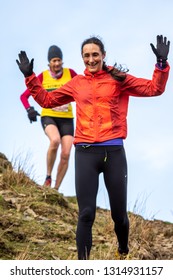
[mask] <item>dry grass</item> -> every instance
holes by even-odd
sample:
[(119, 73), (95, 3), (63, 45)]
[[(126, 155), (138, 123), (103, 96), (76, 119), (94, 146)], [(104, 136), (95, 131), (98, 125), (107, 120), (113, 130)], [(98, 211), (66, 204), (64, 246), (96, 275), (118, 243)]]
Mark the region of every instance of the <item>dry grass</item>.
[[(45, 188), (41, 188), (23, 171), (21, 167), (15, 172), (12, 166), (5, 157), (0, 155), (0, 246), (0, 259), (23, 260), (53, 260), (57, 259), (66, 260), (75, 260), (77, 256), (75, 240), (75, 235), (77, 220), (77, 206), (75, 197), (65, 197), (52, 189)], [(130, 235), (129, 240), (130, 252), (128, 259), (140, 260), (163, 259), (173, 259), (173, 224), (166, 223), (161, 221), (154, 221), (146, 220), (140, 215), (129, 213), (130, 225)], [(110, 214), (110, 211), (98, 208), (95, 222), (93, 228), (93, 245), (91, 255), (91, 259), (96, 260), (107, 260), (120, 259), (116, 253), (117, 247), (117, 240), (113, 230), (113, 225)]]

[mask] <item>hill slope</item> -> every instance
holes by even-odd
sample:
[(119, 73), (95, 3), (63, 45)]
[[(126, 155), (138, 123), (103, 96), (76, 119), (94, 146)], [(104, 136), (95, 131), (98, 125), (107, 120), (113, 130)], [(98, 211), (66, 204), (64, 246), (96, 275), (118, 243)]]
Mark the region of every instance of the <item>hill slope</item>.
[[(65, 260), (69, 259), (74, 260), (77, 258), (75, 239), (75, 235), (78, 211), (75, 197), (65, 197), (52, 189), (45, 188), (41, 188), (33, 181), (21, 170), (17, 172), (14, 171), (11, 164), (4, 155), (0, 153), (0, 260), (49, 260), (60, 259)], [(151, 221), (145, 220), (140, 216), (129, 212), (130, 226), (130, 239), (129, 237), (130, 253), (129, 258), (136, 260), (173, 260), (173, 224), (157, 220)], [(104, 260), (111, 260), (117, 258), (116, 254), (117, 242), (116, 237), (113, 231), (113, 225), (110, 216), (110, 211), (98, 208), (96, 218), (93, 229), (93, 245), (91, 259)]]

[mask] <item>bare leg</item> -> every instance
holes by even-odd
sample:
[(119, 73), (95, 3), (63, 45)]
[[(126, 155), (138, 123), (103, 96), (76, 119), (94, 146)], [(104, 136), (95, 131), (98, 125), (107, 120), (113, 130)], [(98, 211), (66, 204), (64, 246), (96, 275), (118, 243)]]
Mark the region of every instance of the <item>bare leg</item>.
[(61, 142), (61, 150), (60, 161), (58, 166), (57, 177), (56, 175), (55, 189), (58, 190), (63, 179), (67, 171), (68, 167), (69, 160), (70, 154), (71, 149), (73, 141), (73, 136), (69, 135), (66, 135), (62, 137)]
[(45, 132), (48, 137), (50, 141), (49, 147), (47, 153), (47, 175), (51, 176), (51, 175), (56, 158), (57, 154), (57, 152), (60, 142), (60, 137), (59, 132), (56, 126), (51, 124), (45, 128)]

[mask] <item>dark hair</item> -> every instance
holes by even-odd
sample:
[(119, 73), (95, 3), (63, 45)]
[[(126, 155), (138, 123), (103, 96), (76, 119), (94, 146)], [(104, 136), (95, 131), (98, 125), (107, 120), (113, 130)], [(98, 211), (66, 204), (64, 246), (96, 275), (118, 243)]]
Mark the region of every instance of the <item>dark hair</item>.
[[(129, 70), (125, 68), (121, 67), (123, 66), (121, 65), (118, 66), (116, 62), (113, 66), (113, 67), (108, 68), (104, 60), (103, 65), (103, 70), (104, 70), (108, 73), (113, 77), (113, 79), (120, 81), (124, 81), (126, 77), (126, 72), (130, 71)], [(83, 53), (83, 49), (84, 45), (88, 44), (92, 44), (92, 43), (97, 45), (98, 47), (99, 45), (100, 51), (103, 53), (101, 54), (105, 54), (106, 51), (105, 50), (103, 42), (99, 38), (94, 36), (84, 40), (81, 46), (81, 54)]]
[(82, 45), (81, 46), (81, 53), (82, 55), (84, 45), (89, 44), (93, 44), (91, 43), (98, 45), (100, 49), (100, 52), (101, 50), (102, 54), (106, 54), (104, 53), (106, 52), (103, 44), (101, 40), (102, 39), (100, 39), (97, 37), (91, 37), (83, 41)]

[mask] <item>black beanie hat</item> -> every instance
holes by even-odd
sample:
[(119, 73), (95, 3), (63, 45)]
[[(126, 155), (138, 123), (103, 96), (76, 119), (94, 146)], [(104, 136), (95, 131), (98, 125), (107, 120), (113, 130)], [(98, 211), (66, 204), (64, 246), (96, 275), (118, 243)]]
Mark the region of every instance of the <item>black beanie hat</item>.
[(57, 57), (61, 59), (63, 58), (63, 55), (61, 50), (58, 46), (54, 45), (53, 45), (49, 47), (48, 54), (48, 61), (50, 62), (51, 59)]

